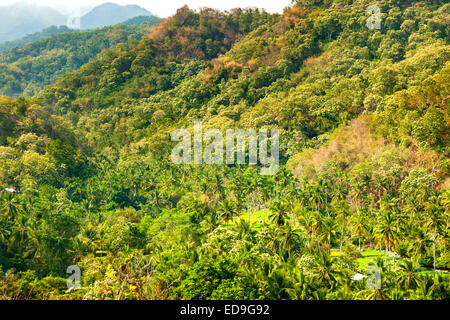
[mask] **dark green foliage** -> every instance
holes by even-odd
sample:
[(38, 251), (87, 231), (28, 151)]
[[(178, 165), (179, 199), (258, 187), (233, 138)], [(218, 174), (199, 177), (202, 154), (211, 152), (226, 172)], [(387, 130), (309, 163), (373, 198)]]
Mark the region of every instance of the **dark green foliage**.
[(0, 43), (0, 53), (8, 50), (14, 48), (20, 48), (31, 42), (36, 42), (44, 39), (61, 33), (73, 32), (76, 31), (65, 26), (51, 26), (41, 31), (31, 34), (19, 39), (12, 41), (8, 41)]
[[(254, 10), (235, 10), (227, 14), (208, 9), (196, 12), (184, 7), (141, 40), (129, 42), (104, 51), (76, 71), (68, 73), (32, 100), (0, 98), (0, 265), (0, 298), (144, 299), (449, 299), (449, 280), (444, 268), (448, 268), (449, 163), (448, 158), (449, 37), (443, 23), (448, 23), (449, 5), (443, 2), (379, 1), (383, 19), (382, 30), (368, 30), (366, 25), (368, 1), (299, 0), (281, 16)], [(259, 165), (175, 165), (169, 160), (173, 144), (169, 135), (177, 128), (191, 129), (195, 120), (224, 132), (229, 128), (280, 128), (281, 168), (275, 176), (261, 176)], [(83, 269), (83, 289), (63, 294), (60, 279), (72, 263)], [(367, 274), (368, 263), (378, 268), (383, 285), (378, 289), (370, 289), (365, 282), (350, 279), (357, 273)]]

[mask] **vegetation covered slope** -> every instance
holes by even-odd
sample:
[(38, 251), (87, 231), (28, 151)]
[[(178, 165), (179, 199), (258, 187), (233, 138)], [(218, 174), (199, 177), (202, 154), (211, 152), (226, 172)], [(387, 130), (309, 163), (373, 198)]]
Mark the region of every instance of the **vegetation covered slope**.
[(117, 44), (134, 40), (138, 40), (153, 27), (160, 22), (160, 18), (154, 18), (140, 26), (134, 24), (126, 25), (122, 24), (90, 31), (58, 33), (42, 40), (28, 43), (23, 47), (15, 47), (0, 54), (0, 94), (16, 97), (21, 96), (30, 97), (57, 80), (66, 72), (77, 69), (99, 53), (104, 49), (111, 48)]
[(0, 42), (0, 53), (8, 50), (13, 48), (17, 48), (25, 46), (28, 42), (36, 42), (60, 33), (74, 32), (75, 30), (71, 29), (66, 26), (51, 26), (41, 31), (26, 35), (27, 36), (11, 41)]
[[(448, 267), (449, 165), (448, 101), (450, 86), (449, 5), (438, 1), (379, 0), (383, 28), (371, 31), (366, 26), (368, 1), (299, 0), (282, 15), (270, 15), (259, 11), (237, 10), (227, 14), (212, 10), (192, 11), (184, 7), (138, 43), (125, 44), (101, 53), (97, 58), (43, 90), (33, 101), (2, 99), (2, 110), (24, 110), (2, 124), (3, 148), (0, 185), (17, 192), (4, 191), (1, 202), (3, 215), (0, 251), (2, 267), (1, 298), (169, 299), (449, 299)], [(257, 166), (174, 165), (170, 160), (170, 133), (177, 128), (191, 128), (195, 120), (202, 120), (205, 128), (280, 128), (281, 168), (275, 176), (261, 176)], [(38, 173), (17, 174), (12, 161), (25, 164), (35, 145), (41, 145), (40, 155), (61, 177), (53, 181), (43, 180)], [(373, 264), (380, 269), (381, 286), (369, 288), (364, 281), (351, 281), (352, 274), (368, 271), (361, 267), (363, 255), (376, 250)], [(82, 268), (82, 289), (65, 293), (64, 268), (74, 264)], [(65, 134), (55, 136), (32, 123), (47, 123), (49, 119), (64, 119)], [(47, 113), (35, 117), (32, 108), (39, 108)]]
[[(50, 37), (61, 33), (74, 32), (79, 31), (77, 30), (68, 28), (67, 26), (51, 26), (41, 31), (31, 34), (30, 34), (22, 38), (12, 41), (0, 42), (0, 53), (8, 50), (14, 48), (20, 48), (31, 42), (36, 42)], [(134, 25), (138, 26), (144, 23), (148, 22), (152, 22), (156, 24), (159, 18), (152, 16), (138, 16), (125, 21), (121, 24), (130, 25)]]

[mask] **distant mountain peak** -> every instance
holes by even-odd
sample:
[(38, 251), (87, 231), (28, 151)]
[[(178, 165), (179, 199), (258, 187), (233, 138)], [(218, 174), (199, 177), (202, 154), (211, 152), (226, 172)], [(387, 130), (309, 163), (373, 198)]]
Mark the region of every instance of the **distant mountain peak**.
[(81, 29), (92, 29), (109, 25), (120, 23), (138, 16), (153, 16), (153, 14), (141, 7), (137, 5), (121, 5), (110, 2), (106, 2), (94, 8), (85, 15), (81, 17)]

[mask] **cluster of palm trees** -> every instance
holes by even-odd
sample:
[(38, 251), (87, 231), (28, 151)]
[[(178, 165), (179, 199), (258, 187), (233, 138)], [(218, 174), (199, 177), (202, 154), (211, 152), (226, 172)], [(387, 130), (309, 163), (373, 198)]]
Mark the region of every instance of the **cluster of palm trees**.
[[(384, 251), (384, 264), (387, 265), (388, 256), (402, 247), (402, 254), (409, 256), (418, 266), (420, 258), (425, 258), (432, 250), (434, 270), (436, 269), (437, 253), (445, 254), (448, 238), (448, 224), (449, 192), (429, 191), (418, 192), (424, 197), (418, 197), (413, 206), (402, 198), (390, 185), (389, 179), (377, 179), (373, 182), (350, 179), (342, 172), (337, 172), (334, 181), (319, 177), (315, 183), (305, 178), (300, 181), (283, 167), (275, 177), (261, 177), (257, 171), (243, 168), (239, 170), (218, 172), (213, 175), (204, 172), (199, 179), (210, 185), (202, 190), (208, 194), (210, 199), (214, 199), (211, 212), (215, 212), (215, 226), (219, 225), (218, 220), (227, 224), (245, 212), (249, 213), (262, 208), (269, 213), (269, 221), (279, 227), (289, 225), (295, 230), (300, 228), (308, 238), (310, 244), (320, 250), (325, 248), (329, 253), (331, 248), (338, 246), (342, 255), (342, 247), (347, 243), (354, 243), (361, 251), (364, 246)], [(367, 185), (373, 183), (368, 195)]]
[[(78, 204), (87, 215), (95, 215), (93, 208), (114, 201), (112, 194), (125, 194), (124, 198), (132, 205), (139, 208), (142, 197), (146, 198), (146, 204), (143, 208), (151, 208), (156, 213), (164, 208), (175, 208), (193, 214), (194, 219), (205, 225), (207, 234), (222, 224), (235, 229), (243, 236), (255, 232), (255, 227), (245, 215), (261, 209), (268, 213), (264, 225), (273, 227), (276, 231), (271, 245), (283, 261), (307, 252), (316, 253), (315, 282), (340, 289), (332, 290), (338, 299), (360, 291), (377, 298), (395, 294), (401, 297), (401, 289), (412, 290), (419, 296), (424, 297), (437, 290), (435, 281), (432, 285), (419, 272), (420, 264), (429, 266), (430, 254), (437, 278), (442, 276), (435, 271), (439, 268), (439, 262), (447, 253), (449, 192), (434, 192), (418, 198), (417, 202), (404, 201), (400, 195), (386, 187), (383, 192), (367, 195), (363, 182), (349, 179), (345, 174), (337, 173), (335, 179), (319, 178), (315, 180), (297, 179), (283, 167), (277, 176), (261, 176), (255, 168), (222, 168), (213, 172), (210, 168), (180, 167), (159, 164), (149, 172), (136, 170), (135, 174), (116, 176), (113, 171), (109, 177), (89, 181), (85, 188), (67, 187), (68, 198), (80, 197)], [(25, 195), (3, 191), (0, 197), (0, 249), (27, 258), (41, 256), (44, 242), (41, 231), (46, 228), (40, 221), (42, 214), (50, 214), (71, 210), (73, 203), (39, 198), (40, 203), (31, 205), (31, 198)], [(384, 251), (384, 258), (376, 262), (394, 284), (398, 280), (398, 291), (367, 292), (356, 283), (349, 283), (349, 274), (343, 275), (341, 265), (345, 254), (342, 249), (350, 244), (361, 250), (368, 247)], [(277, 281), (277, 270), (269, 278), (277, 297), (325, 297), (331, 293), (314, 286), (310, 277), (292, 271), (280, 281), (291, 281), (289, 286), (282, 290), (283, 284)], [(395, 253), (403, 256), (404, 263), (397, 265), (396, 271), (389, 269), (388, 256)], [(134, 181), (127, 190), (111, 192), (118, 185), (125, 185), (124, 181)], [(330, 256), (332, 248), (339, 248), (339, 260)], [(65, 244), (61, 242), (55, 246), (65, 250)], [(155, 176), (154, 171), (163, 173)], [(100, 213), (97, 223), (101, 223)]]
[(265, 268), (256, 272), (252, 271), (251, 277), (257, 286), (267, 288), (269, 299), (283, 299), (306, 300), (317, 299), (368, 300), (439, 299), (449, 299), (448, 277), (441, 274), (433, 275), (421, 273), (419, 268), (411, 261), (407, 260), (399, 264), (399, 268), (394, 271), (384, 266), (383, 258), (378, 258), (373, 264), (380, 273), (380, 286), (369, 287), (366, 280), (351, 280), (351, 271), (341, 266), (339, 259), (331, 257), (326, 251), (319, 252), (315, 251), (313, 262), (308, 271), (293, 265), (293, 258), (282, 261), (270, 268)]
[[(245, 212), (249, 213), (261, 208), (268, 212), (269, 222), (280, 228), (288, 226), (293, 230), (302, 231), (308, 239), (310, 247), (316, 247), (319, 251), (326, 250), (329, 254), (332, 247), (339, 247), (341, 255), (344, 244), (351, 243), (356, 245), (360, 251), (365, 247), (374, 248), (384, 252), (384, 265), (388, 266), (388, 257), (399, 251), (411, 259), (417, 267), (421, 259), (429, 256), (432, 250), (434, 270), (436, 269), (437, 253), (445, 254), (448, 235), (448, 193), (435, 192), (432, 196), (424, 197), (412, 207), (390, 189), (387, 181), (381, 192), (375, 193), (375, 198), (364, 193), (366, 181), (351, 180), (343, 173), (337, 173), (335, 182), (319, 178), (315, 184), (304, 178), (301, 182), (282, 167), (279, 175), (272, 177), (262, 177), (252, 170), (233, 171), (233, 176), (217, 173), (208, 179), (206, 174), (202, 177), (202, 181), (212, 180), (210, 186), (202, 189), (217, 201), (208, 217), (214, 216), (215, 227), (222, 221), (227, 225)], [(256, 207), (251, 204), (258, 203)]]

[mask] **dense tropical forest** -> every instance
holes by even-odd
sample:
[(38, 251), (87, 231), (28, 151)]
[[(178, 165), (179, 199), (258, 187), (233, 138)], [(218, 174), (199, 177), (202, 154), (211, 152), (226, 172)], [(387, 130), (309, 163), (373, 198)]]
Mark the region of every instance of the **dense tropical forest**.
[[(176, 14), (133, 41), (145, 28), (118, 26), (81, 33), (60, 34), (2, 54), (0, 80), (8, 95), (27, 95), (32, 98), (0, 97), (0, 299), (346, 299), (450, 299), (450, 254), (448, 250), (450, 193), (449, 189), (450, 5), (447, 1), (365, 0), (297, 0), (281, 14), (270, 14), (258, 9), (235, 9), (227, 13), (205, 8), (195, 11), (183, 6)], [(171, 133), (177, 128), (193, 128), (195, 121), (202, 121), (204, 128), (280, 129), (280, 169), (276, 175), (260, 175), (259, 165), (177, 165), (171, 162)], [(23, 66), (57, 57), (86, 57), (54, 70), (44, 62), (40, 75)], [(67, 267), (76, 265), (81, 269), (81, 287), (67, 290)], [(381, 12), (381, 29), (367, 28), (368, 9), (375, 1)], [(380, 285), (370, 286), (368, 270), (378, 270)], [(23, 76), (19, 79), (3, 70), (15, 70)]]
[(72, 32), (77, 31), (66, 26), (51, 26), (39, 32), (36, 32), (23, 37), (12, 41), (8, 41), (0, 42), (0, 53), (1, 53), (10, 49), (23, 47), (27, 44), (31, 42), (36, 42), (55, 35), (62, 33)]

